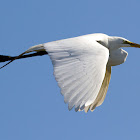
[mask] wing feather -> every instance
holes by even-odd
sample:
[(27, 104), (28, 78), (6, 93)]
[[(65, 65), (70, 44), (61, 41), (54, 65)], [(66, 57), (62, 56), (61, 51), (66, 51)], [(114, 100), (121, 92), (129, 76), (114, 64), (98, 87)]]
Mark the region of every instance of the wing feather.
[(111, 66), (107, 66), (106, 69), (105, 77), (104, 78), (101, 88), (97, 97), (95, 101), (90, 105), (86, 107), (85, 106), (85, 110), (84, 108), (85, 112), (88, 112), (89, 108), (91, 111), (94, 111), (95, 107), (100, 106), (103, 102), (105, 98), (108, 88), (111, 76)]
[(108, 62), (109, 52), (107, 48), (98, 43), (95, 39), (90, 36), (83, 36), (79, 37), (62, 40), (46, 43), (45, 42), (44, 47), (48, 53), (52, 61), (52, 63), (54, 67), (54, 74), (60, 88), (61, 88), (61, 92), (64, 97), (65, 102), (69, 104), (69, 110), (71, 110), (75, 105), (75, 110), (77, 111), (89, 107), (96, 99), (100, 90), (105, 74), (107, 62)]

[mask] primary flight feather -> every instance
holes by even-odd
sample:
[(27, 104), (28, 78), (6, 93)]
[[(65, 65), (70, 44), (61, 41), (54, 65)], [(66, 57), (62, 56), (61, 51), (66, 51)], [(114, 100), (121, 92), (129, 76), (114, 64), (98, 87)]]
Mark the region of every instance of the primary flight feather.
[[(120, 48), (123, 47), (135, 47), (140, 48), (140, 44), (133, 43), (124, 38), (118, 37), (109, 36), (104, 34), (99, 33), (97, 34), (92, 34), (71, 38), (50, 42), (34, 46), (30, 48), (26, 51), (18, 56), (14, 57), (7, 56), (1, 55), (0, 58), (0, 62), (11, 60), (7, 64), (1, 67), (2, 68), (13, 61), (17, 59), (47, 54), (50, 56), (54, 69), (54, 75), (57, 82), (61, 90), (62, 95), (64, 96), (64, 100), (68, 105), (70, 111), (74, 106), (76, 111), (80, 111), (85, 110), (86, 113), (89, 110), (94, 111), (95, 107), (100, 106), (103, 102), (105, 98), (108, 88), (110, 80), (111, 74), (111, 67), (121, 64), (125, 62), (127, 56), (127, 52)], [(35, 51), (37, 53), (30, 54)]]

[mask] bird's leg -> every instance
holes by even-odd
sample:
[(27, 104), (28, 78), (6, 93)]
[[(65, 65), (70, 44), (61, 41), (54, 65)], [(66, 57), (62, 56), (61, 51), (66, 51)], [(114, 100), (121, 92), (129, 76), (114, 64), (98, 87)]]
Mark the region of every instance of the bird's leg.
[(0, 68), (1, 69), (12, 62), (13, 61), (17, 59), (19, 59), (31, 57), (36, 56), (40, 56), (48, 54), (46, 51), (41, 51), (39, 52), (33, 53), (25, 55), (25, 53), (23, 53), (18, 56), (11, 57), (13, 56), (0, 55), (0, 62), (3, 62), (10, 61), (1, 67)]
[(20, 59), (25, 58), (36, 56), (40, 56), (48, 54), (46, 51), (41, 51), (39, 52), (38, 52), (26, 55), (22, 55), (21, 57), (16, 56), (12, 56), (0, 55), (0, 63), (3, 62), (10, 61), (16, 58), (16, 59)]
[(0, 62), (4, 62), (12, 60), (14, 57), (10, 56), (2, 55), (0, 55)]

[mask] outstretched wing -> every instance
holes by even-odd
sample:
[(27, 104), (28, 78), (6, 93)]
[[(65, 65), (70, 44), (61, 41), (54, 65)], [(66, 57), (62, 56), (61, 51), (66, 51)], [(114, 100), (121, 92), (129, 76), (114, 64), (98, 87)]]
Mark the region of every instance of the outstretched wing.
[(111, 76), (111, 66), (107, 66), (106, 69), (106, 71), (104, 79), (102, 83), (102, 85), (99, 92), (97, 97), (95, 101), (90, 105), (86, 107), (85, 107), (84, 111), (85, 109), (85, 112), (88, 112), (89, 108), (91, 111), (94, 111), (95, 107), (100, 106), (103, 102), (105, 98), (108, 88)]
[(43, 44), (50, 57), (52, 61), (52, 63), (54, 67), (54, 74), (60, 88), (61, 88), (61, 92), (64, 97), (64, 101), (69, 104), (68, 105), (70, 111), (75, 105), (75, 110), (78, 111), (78, 110), (82, 110), (86, 107), (92, 104), (96, 99), (100, 90), (102, 83), (103, 82), (106, 70), (106, 65), (108, 61), (109, 54), (109, 50), (94, 40), (94, 38), (86, 35), (86, 36), (77, 37), (73, 38), (56, 41)]

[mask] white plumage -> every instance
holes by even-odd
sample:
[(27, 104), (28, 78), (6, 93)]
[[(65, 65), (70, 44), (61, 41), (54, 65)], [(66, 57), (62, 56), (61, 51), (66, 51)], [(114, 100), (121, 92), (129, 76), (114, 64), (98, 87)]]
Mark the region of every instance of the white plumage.
[(88, 36), (81, 36), (83, 37), (79, 37), (57, 41), (52, 42), (44, 44), (44, 47), (48, 53), (52, 61), (52, 63), (54, 67), (54, 74), (60, 88), (61, 88), (61, 92), (64, 97), (64, 101), (69, 104), (69, 110), (71, 110), (75, 105), (75, 110), (78, 111), (79, 109), (82, 110), (86, 107), (84, 106), (89, 106), (96, 98), (98, 94), (103, 81), (106, 69), (106, 65), (108, 61), (109, 54), (109, 50), (93, 40)]
[(39, 52), (40, 51), (46, 51), (51, 58), (54, 69), (54, 75), (64, 97), (64, 101), (68, 104), (69, 111), (75, 106), (75, 111), (85, 110), (86, 113), (89, 109), (93, 111), (97, 105), (98, 106), (102, 104), (105, 98), (108, 87), (110, 81), (111, 73), (111, 66), (119, 65), (125, 62), (127, 56), (127, 52), (120, 48), (123, 47), (140, 47), (140, 45), (131, 42), (123, 38), (119, 37), (111, 37), (104, 34), (89, 34), (91, 35), (86, 35), (67, 39), (50, 42), (34, 46), (30, 48), (25, 52), (18, 56), (17, 59), (21, 56), (27, 53), (35, 51)]

